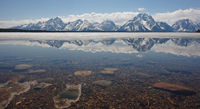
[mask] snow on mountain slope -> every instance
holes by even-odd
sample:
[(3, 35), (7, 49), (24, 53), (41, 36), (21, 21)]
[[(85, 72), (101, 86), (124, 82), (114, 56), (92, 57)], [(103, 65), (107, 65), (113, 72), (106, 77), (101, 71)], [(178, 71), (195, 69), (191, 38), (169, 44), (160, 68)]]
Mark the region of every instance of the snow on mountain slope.
[(76, 21), (67, 23), (63, 30), (64, 31), (83, 31), (94, 30), (94, 26), (86, 20), (82, 21), (84, 20), (79, 19), (77, 20)]
[(149, 31), (147, 28), (138, 21), (135, 21), (129, 20), (127, 23), (120, 27), (119, 31)]
[(135, 18), (134, 16), (133, 20), (130, 20), (119, 29), (121, 31), (147, 31), (145, 32), (152, 31), (157, 32), (162, 31), (172, 31), (172, 29), (170, 30), (170, 28), (168, 24), (163, 22), (162, 23), (160, 22), (155, 22), (153, 18), (151, 18), (153, 17), (149, 15), (144, 13), (145, 14), (138, 14)]
[(27, 24), (25, 24), (20, 26), (12, 27), (12, 29), (17, 29), (32, 30), (41, 30), (56, 31), (61, 31), (62, 29), (65, 25), (65, 23), (58, 17), (54, 18), (54, 19), (52, 18), (45, 22), (39, 22), (36, 24), (31, 24), (33, 23)]
[(151, 24), (152, 26), (151, 22), (155, 22), (154, 21), (151, 16), (149, 16), (146, 14), (138, 14), (137, 16), (132, 19), (134, 20), (130, 20), (122, 26), (121, 26), (119, 30), (122, 31), (150, 31), (151, 29)]
[(199, 28), (200, 30), (200, 25), (197, 23), (189, 19), (183, 19), (181, 20), (180, 20), (176, 22), (172, 25), (172, 29), (173, 27), (174, 31), (183, 32), (194, 32), (198, 30)]
[(173, 30), (173, 28), (165, 22), (157, 22), (158, 26), (162, 29), (163, 32), (172, 32)]
[(115, 24), (114, 22), (110, 20), (105, 20), (107, 21), (104, 21), (96, 27), (97, 30), (106, 31), (117, 31), (119, 29)]

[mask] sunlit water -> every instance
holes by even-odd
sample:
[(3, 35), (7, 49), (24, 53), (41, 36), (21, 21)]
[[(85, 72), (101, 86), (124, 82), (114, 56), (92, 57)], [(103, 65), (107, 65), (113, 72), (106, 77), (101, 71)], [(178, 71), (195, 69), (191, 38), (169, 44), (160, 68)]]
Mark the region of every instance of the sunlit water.
[[(3, 108), (200, 108), (200, 95), (199, 97), (200, 87), (200, 35), (192, 33), (0, 33), (0, 109)], [(159, 82), (169, 83), (186, 87), (196, 91), (196, 94), (191, 96), (177, 95), (169, 91), (157, 89), (153, 88), (153, 84)], [(20, 69), (16, 68), (16, 65), (26, 64), (29, 68)], [(114, 68), (111, 71), (104, 68)], [(104, 83), (101, 83), (97, 80), (103, 80)], [(82, 71), (80, 75), (77, 71)]]

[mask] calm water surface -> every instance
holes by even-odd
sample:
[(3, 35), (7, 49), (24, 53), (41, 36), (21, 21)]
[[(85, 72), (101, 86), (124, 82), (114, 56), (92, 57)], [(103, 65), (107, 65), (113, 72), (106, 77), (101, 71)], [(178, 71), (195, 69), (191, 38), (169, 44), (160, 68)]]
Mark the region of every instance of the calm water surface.
[[(123, 108), (153, 108), (200, 108), (200, 49), (200, 34), (184, 33), (128, 33), (130, 34), (122, 33), (74, 33), (53, 33), (49, 34), (41, 33), (0, 33), (0, 108), (50, 108), (48, 109), (57, 108), (100, 108), (104, 109)], [(153, 84), (163, 82), (185, 87), (196, 92), (196, 94), (190, 95), (178, 94), (170, 90), (156, 89)]]

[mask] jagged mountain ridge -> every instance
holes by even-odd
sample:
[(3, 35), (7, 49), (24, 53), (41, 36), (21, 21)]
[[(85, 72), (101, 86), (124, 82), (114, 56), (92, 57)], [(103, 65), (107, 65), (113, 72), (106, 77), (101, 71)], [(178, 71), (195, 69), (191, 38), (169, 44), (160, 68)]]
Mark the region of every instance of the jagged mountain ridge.
[(63, 30), (64, 31), (85, 31), (94, 30), (94, 26), (86, 20), (82, 21), (84, 20), (79, 19), (77, 20), (76, 21), (67, 23)]
[(146, 32), (152, 31), (155, 32), (170, 32), (174, 30), (166, 23), (164, 22), (154, 22), (156, 21), (152, 18), (153, 17), (149, 15), (144, 13), (145, 14), (139, 14), (131, 20), (130, 20), (122, 26), (120, 27), (119, 31), (131, 31)]
[(165, 22), (157, 22), (151, 17), (153, 16), (144, 13), (143, 14), (139, 14), (131, 20), (130, 20), (120, 27), (116, 25), (113, 21), (108, 20), (104, 21), (101, 23), (96, 22), (94, 23), (90, 23), (89, 21), (85, 20), (78, 19), (78, 20), (72, 22), (64, 23), (61, 18), (57, 17), (56, 18), (52, 18), (45, 22), (39, 22), (35, 24), (31, 23), (13, 27), (10, 29), (15, 29), (34, 30), (39, 30), (58, 31), (122, 31), (149, 32), (170, 32), (174, 31), (183, 32), (194, 32), (199, 29), (200, 29), (200, 22), (199, 24), (191, 20), (187, 19), (183, 19), (176, 22), (171, 26), (169, 25)]
[(184, 31), (189, 32), (194, 32), (198, 30), (199, 28), (200, 30), (200, 22), (199, 24), (189, 19), (181, 19), (183, 20), (176, 21), (172, 26), (173, 29), (174, 27), (174, 31), (179, 31), (180, 32)]
[(17, 29), (32, 30), (42, 30), (57, 31), (61, 31), (66, 24), (58, 17), (54, 18), (52, 18), (45, 22), (41, 22), (39, 21), (38, 23), (34, 24), (33, 23), (21, 25), (19, 26), (13, 27), (10, 29)]
[(114, 22), (110, 20), (105, 20), (107, 21), (104, 21), (100, 24), (96, 26), (96, 30), (107, 31), (117, 31), (119, 29), (117, 25), (116, 26)]

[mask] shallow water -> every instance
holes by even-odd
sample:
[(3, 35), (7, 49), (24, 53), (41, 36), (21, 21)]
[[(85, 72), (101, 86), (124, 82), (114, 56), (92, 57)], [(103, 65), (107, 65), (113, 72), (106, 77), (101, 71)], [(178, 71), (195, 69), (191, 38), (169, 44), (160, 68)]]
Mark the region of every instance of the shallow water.
[[(58, 91), (62, 92), (66, 90), (66, 84), (76, 85), (81, 84), (81, 95), (78, 101), (72, 102), (69, 108), (154, 108), (200, 108), (200, 95), (199, 97), (200, 87), (200, 35), (192, 33), (61, 33), (0, 33), (0, 90), (1, 94), (0, 103), (0, 108), (55, 108), (55, 102), (53, 99)], [(161, 82), (174, 84), (186, 87), (196, 91), (197, 94), (191, 96), (177, 95), (169, 91), (157, 89), (153, 88), (153, 83)], [(104, 85), (106, 83), (99, 83), (103, 85), (94, 84), (93, 83), (98, 80), (103, 80), (112, 81), (111, 85)], [(16, 66), (21, 64), (27, 64), (31, 66), (30, 68), (16, 70)], [(16, 94), (11, 98), (10, 94), (14, 92), (13, 87), (18, 87), (18, 90), (24, 93)], [(26, 86), (30, 87), (25, 93), (24, 90), (19, 88), (25, 83), (31, 83)], [(104, 68), (115, 68), (118, 70), (109, 71)], [(83, 71), (78, 75), (73, 73), (78, 71)], [(49, 85), (45, 87), (41, 86), (45, 83)], [(36, 73), (30, 73), (33, 69)], [(108, 72), (107, 74), (103, 74), (102, 72)], [(44, 72), (36, 72), (39, 70)], [(6, 102), (9, 105), (5, 106)]]

